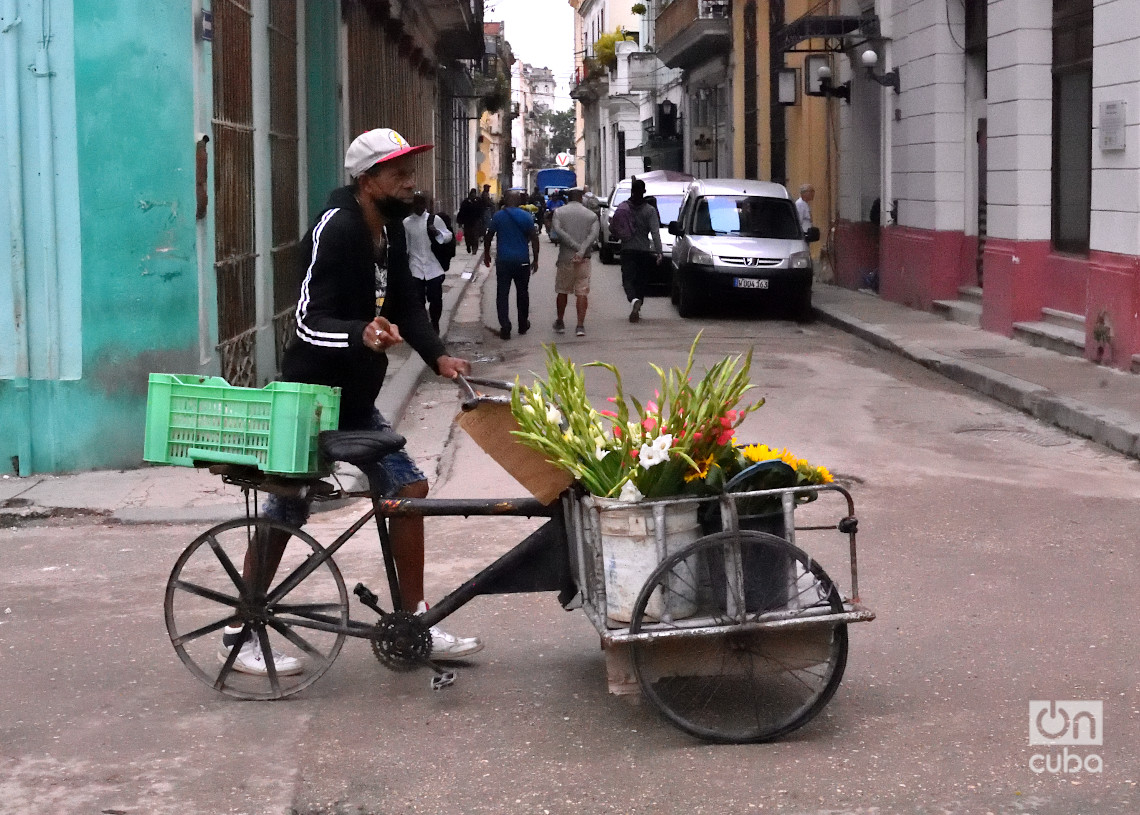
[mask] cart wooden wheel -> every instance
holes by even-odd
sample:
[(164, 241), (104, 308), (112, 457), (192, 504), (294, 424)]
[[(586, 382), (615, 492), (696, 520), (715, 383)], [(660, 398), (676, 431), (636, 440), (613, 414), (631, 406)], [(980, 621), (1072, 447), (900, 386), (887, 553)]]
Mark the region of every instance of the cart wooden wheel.
[[(167, 583), (164, 608), (168, 633), (178, 656), (197, 678), (228, 696), (243, 699), (277, 699), (287, 697), (314, 683), (330, 666), (342, 647), (349, 618), (348, 595), (340, 571), (318, 542), (300, 529), (264, 518), (240, 518), (213, 527), (194, 540), (180, 556)], [(234, 668), (241, 646), (227, 647), (222, 643), (225, 626), (240, 627), (261, 659), (263, 674), (251, 674)], [(258, 555), (274, 544), (285, 547), (268, 592), (256, 586), (267, 581), (242, 578), (248, 551), (251, 574), (261, 570)], [(268, 657), (273, 650), (284, 656), (274, 661)], [(277, 665), (288, 668), (278, 672)]]
[[(652, 635), (631, 641), (632, 663), (644, 694), (674, 725), (699, 738), (720, 743), (746, 743), (774, 740), (806, 724), (826, 705), (838, 686), (845, 667), (848, 644), (846, 624), (808, 619), (843, 611), (842, 598), (827, 574), (801, 550), (779, 537), (755, 531), (729, 531), (706, 536), (663, 561), (649, 576), (634, 605), (629, 632)], [(757, 626), (778, 621), (780, 625), (763, 629)]]

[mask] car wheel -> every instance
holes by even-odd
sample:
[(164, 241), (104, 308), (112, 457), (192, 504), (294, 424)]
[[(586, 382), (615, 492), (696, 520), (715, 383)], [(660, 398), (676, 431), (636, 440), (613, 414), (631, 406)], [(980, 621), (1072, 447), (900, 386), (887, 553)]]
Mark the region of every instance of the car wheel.
[(789, 313), (792, 319), (800, 323), (806, 323), (811, 321), (814, 316), (812, 305), (811, 286), (810, 282), (795, 291), (789, 302)]
[(678, 314), (683, 318), (691, 318), (697, 316), (699, 305), (699, 296), (694, 282), (678, 273), (677, 292), (677, 306)]

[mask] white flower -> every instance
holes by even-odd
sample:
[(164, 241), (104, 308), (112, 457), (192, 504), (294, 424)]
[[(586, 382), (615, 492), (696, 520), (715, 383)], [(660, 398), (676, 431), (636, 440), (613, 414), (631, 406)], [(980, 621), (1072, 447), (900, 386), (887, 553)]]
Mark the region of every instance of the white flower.
[(547, 422), (556, 426), (560, 426), (562, 422), (562, 415), (556, 407), (552, 406), (547, 408), (546, 417)]
[(666, 433), (655, 439), (652, 445), (654, 448), (666, 454), (666, 459), (669, 450), (671, 449), (673, 439), (672, 435)]
[(595, 452), (595, 456), (598, 461), (603, 460), (611, 451), (602, 447), (603, 446), (597, 445)]
[(657, 464), (668, 460), (668, 453), (651, 444), (645, 443), (639, 448), (639, 463), (645, 470)]
[(522, 407), (523, 411), (531, 415), (535, 415), (535, 410), (533, 406), (529, 404), (524, 404)]
[(631, 481), (626, 481), (622, 488), (618, 498), (619, 501), (632, 503), (640, 501), (644, 497), (635, 484)]

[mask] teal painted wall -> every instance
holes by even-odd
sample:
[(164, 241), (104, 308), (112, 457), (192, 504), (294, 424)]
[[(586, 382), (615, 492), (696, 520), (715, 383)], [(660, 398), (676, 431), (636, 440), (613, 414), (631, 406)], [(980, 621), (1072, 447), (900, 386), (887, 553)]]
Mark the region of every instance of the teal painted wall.
[(337, 57), (339, 20), (339, 4), (320, 0), (309, 0), (306, 4), (306, 34), (308, 173), (309, 223), (323, 209), (330, 191), (343, 183), (343, 158), (339, 125), (341, 118), (338, 97), (339, 74)]
[(33, 405), (47, 427), (37, 427), (36, 439), (52, 434), (52, 456), (34, 455), (35, 471), (77, 470), (138, 465), (141, 461), (147, 374), (152, 371), (195, 371), (197, 366), (198, 310), (198, 276), (196, 263), (194, 104), (192, 65), (193, 18), (189, 2), (74, 0), (76, 129), (78, 145), (78, 194), (82, 258), (83, 378), (78, 382), (33, 388)]

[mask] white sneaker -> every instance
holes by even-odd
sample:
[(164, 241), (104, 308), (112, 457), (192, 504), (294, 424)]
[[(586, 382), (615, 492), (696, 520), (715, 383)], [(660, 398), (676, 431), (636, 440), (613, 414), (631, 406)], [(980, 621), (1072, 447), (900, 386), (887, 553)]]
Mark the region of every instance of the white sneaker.
[[(456, 637), (444, 631), (438, 627), (433, 626), (429, 629), (432, 637), (432, 646), (431, 659), (439, 661), (445, 661), (462, 659), (483, 649), (484, 645), (478, 637), (464, 638)], [(415, 614), (419, 615), (426, 612), (428, 607), (425, 601), (420, 601)]]
[[(254, 639), (247, 639), (240, 649), (232, 667), (236, 671), (248, 674), (262, 676), (269, 675), (260, 645), (256, 643)], [(301, 673), (304, 668), (302, 660), (280, 653), (276, 649), (272, 649), (273, 660), (277, 675), (282, 676), (295, 675)], [(226, 644), (224, 640), (218, 654), (219, 661), (224, 664), (228, 658), (232, 645)], [(227, 631), (226, 637), (235, 636), (241, 632), (232, 633)]]

